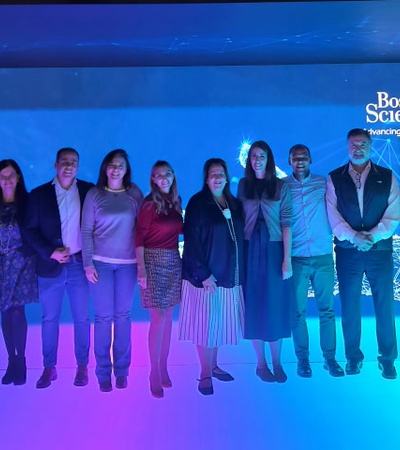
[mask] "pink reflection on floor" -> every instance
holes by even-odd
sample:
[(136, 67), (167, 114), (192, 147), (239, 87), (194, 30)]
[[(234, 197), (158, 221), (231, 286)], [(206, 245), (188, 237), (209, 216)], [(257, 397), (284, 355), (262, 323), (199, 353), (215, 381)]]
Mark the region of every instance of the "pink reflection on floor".
[[(58, 369), (59, 377), (49, 388), (41, 390), (34, 388), (41, 371), (40, 326), (30, 326), (28, 341), (28, 383), (24, 386), (0, 386), (0, 448), (10, 450), (69, 450), (73, 449), (120, 450), (171, 450), (268, 449), (301, 450), (351, 448), (369, 449), (380, 448), (384, 435), (385, 449), (398, 449), (399, 439), (400, 416), (397, 412), (400, 401), (400, 381), (387, 381), (380, 376), (375, 357), (374, 320), (369, 318), (363, 321), (363, 348), (367, 357), (361, 375), (334, 379), (323, 369), (318, 342), (318, 325), (316, 319), (310, 319), (310, 326), (313, 379), (301, 379), (296, 374), (296, 365), (291, 342), (287, 340), (284, 345), (283, 362), (289, 378), (286, 384), (269, 384), (261, 382), (255, 375), (254, 355), (250, 343), (243, 340), (238, 347), (221, 348), (221, 366), (233, 374), (236, 381), (229, 383), (214, 381), (215, 395), (203, 398), (197, 391), (198, 366), (196, 353), (191, 343), (177, 342), (177, 330), (174, 322), (170, 363), (170, 372), (174, 387), (166, 390), (164, 399), (154, 399), (148, 390), (147, 322), (132, 323), (132, 365), (127, 389), (100, 393), (94, 374), (94, 359), (92, 353), (89, 370), (90, 384), (81, 389), (72, 385), (75, 369), (72, 342), (73, 329), (71, 325), (61, 325)], [(0, 368), (4, 369), (6, 360), (4, 346), (0, 346)], [(341, 340), (338, 344), (338, 360), (343, 361), (343, 346)]]

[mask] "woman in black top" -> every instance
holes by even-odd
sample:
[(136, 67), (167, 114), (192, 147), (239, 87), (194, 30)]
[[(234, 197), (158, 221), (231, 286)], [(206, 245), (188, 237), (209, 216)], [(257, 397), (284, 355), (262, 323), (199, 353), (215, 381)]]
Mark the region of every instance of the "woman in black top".
[(236, 344), (242, 335), (244, 314), (242, 287), (243, 279), (243, 235), (244, 223), (241, 205), (231, 193), (229, 187), (230, 179), (226, 163), (220, 158), (211, 158), (204, 164), (204, 182), (203, 189), (191, 198), (186, 208), (184, 230), (182, 301), (179, 324), (180, 339), (191, 340), (197, 347), (201, 368), (198, 390), (205, 395), (213, 394), (212, 377), (225, 381), (232, 381), (233, 377), (218, 367), (217, 356), (219, 346), (226, 344)]

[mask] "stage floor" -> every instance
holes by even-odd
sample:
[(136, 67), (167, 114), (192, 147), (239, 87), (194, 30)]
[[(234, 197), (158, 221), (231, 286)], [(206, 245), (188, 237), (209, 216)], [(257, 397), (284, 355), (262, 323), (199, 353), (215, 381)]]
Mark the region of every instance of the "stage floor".
[[(198, 393), (196, 379), (199, 374), (197, 357), (193, 344), (177, 341), (175, 321), (173, 332), (170, 362), (170, 373), (174, 387), (166, 390), (164, 399), (154, 399), (148, 389), (147, 322), (132, 323), (133, 358), (127, 390), (114, 389), (111, 393), (100, 393), (94, 372), (94, 358), (92, 352), (89, 370), (90, 381), (88, 386), (81, 388), (73, 386), (75, 367), (72, 349), (72, 325), (61, 325), (58, 371), (58, 379), (48, 389), (38, 390), (34, 386), (41, 373), (40, 325), (31, 325), (29, 329), (27, 358), (28, 364), (28, 383), (23, 386), (0, 386), (0, 440), (2, 450), (59, 450), (82, 449), (190, 450), (245, 449), (253, 450), (376, 449), (397, 450), (400, 445), (400, 378), (394, 381), (383, 379), (377, 367), (374, 318), (364, 317), (362, 348), (365, 354), (365, 363), (360, 375), (334, 379), (324, 370), (318, 342), (318, 320), (314, 317), (309, 320), (312, 343), (311, 352), (313, 375), (312, 379), (301, 379), (296, 374), (296, 364), (291, 339), (284, 342), (283, 361), (289, 380), (284, 384), (265, 384), (255, 376), (255, 359), (250, 342), (244, 340), (237, 347), (223, 347), (220, 352), (220, 365), (234, 375), (236, 381), (228, 383), (214, 381), (214, 396), (204, 397)], [(339, 319), (337, 360), (344, 361), (342, 340)], [(6, 356), (3, 344), (0, 348), (0, 367), (3, 373)], [(399, 330), (400, 320), (397, 316), (397, 325)], [(400, 362), (396, 364), (400, 375)]]

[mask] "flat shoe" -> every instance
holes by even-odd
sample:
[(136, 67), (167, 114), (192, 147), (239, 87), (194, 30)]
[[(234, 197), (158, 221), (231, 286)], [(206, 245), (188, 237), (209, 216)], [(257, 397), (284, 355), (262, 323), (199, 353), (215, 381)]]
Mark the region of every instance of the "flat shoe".
[(220, 381), (228, 382), (230, 381), (234, 381), (234, 380), (233, 376), (228, 373), (224, 371), (222, 371), (222, 373), (216, 371), (216, 369), (222, 370), (217, 367), (215, 367), (212, 371), (212, 376)]
[(274, 375), (270, 370), (268, 367), (259, 368), (257, 366), (256, 372), (256, 374), (262, 381), (267, 382), (275, 382), (276, 380)]
[[(201, 379), (196, 380), (199, 381), (198, 389), (200, 393), (206, 396), (209, 395), (213, 395), (214, 392), (212, 382), (212, 378), (210, 377), (205, 377)], [(206, 380), (208, 379), (211, 381), (211, 385), (209, 386), (201, 386), (200, 383)]]
[(283, 369), (282, 365), (274, 367), (274, 375), (276, 382), (281, 383), (285, 383), (287, 380), (287, 376)]

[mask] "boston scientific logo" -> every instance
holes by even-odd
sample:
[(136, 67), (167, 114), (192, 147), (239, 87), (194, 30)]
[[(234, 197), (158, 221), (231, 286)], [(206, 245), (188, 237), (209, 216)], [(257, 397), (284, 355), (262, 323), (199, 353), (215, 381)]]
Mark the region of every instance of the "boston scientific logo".
[(391, 126), (400, 124), (400, 98), (391, 96), (386, 92), (377, 92), (377, 99), (375, 103), (368, 103), (366, 106), (366, 122), (369, 124), (385, 125), (385, 128), (377, 129), (372, 128), (368, 129), (371, 135), (395, 135), (400, 138), (400, 128), (394, 128)]

